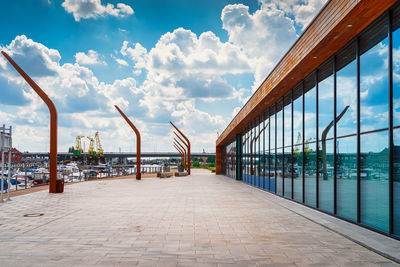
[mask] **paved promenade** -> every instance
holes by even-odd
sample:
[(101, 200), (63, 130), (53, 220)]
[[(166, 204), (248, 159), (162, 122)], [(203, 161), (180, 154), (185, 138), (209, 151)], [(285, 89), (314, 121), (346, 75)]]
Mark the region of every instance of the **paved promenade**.
[[(204, 170), (194, 170), (192, 176), (166, 179), (145, 179), (138, 181), (129, 179), (85, 182), (66, 186), (64, 194), (50, 194), (44, 191), (16, 197), (12, 201), (0, 205), (0, 266), (84, 266), (88, 265), (105, 266), (310, 266), (394, 266), (395, 263), (311, 221), (280, 205), (268, 194), (222, 176), (216, 176)], [(39, 217), (23, 217), (32, 213), (44, 213)]]

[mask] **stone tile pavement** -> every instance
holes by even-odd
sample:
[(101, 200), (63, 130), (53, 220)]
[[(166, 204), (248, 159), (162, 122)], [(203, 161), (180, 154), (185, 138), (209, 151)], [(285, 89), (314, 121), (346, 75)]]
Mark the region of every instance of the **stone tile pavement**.
[[(216, 176), (204, 170), (194, 170), (191, 176), (166, 179), (146, 179), (139, 181), (132, 179), (84, 182), (67, 186), (63, 194), (50, 194), (44, 191), (16, 197), (11, 201), (0, 205), (0, 266), (216, 266), (395, 266), (395, 263), (309, 220), (265, 197), (260, 197), (260, 193), (249, 187), (223, 176)], [(40, 217), (22, 217), (29, 213), (45, 213)]]

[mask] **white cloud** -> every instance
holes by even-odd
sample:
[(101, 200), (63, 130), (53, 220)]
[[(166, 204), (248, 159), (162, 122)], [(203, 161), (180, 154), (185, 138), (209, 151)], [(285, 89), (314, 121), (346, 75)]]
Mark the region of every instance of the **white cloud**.
[[(225, 105), (220, 108), (232, 108), (229, 100), (245, 102), (250, 97), (251, 89), (241, 84), (239, 88), (235, 88), (236, 83), (231, 81), (240, 75), (254, 75), (254, 91), (288, 49), (297, 37), (295, 27), (306, 25), (307, 12), (295, 9), (296, 5), (305, 6), (304, 10), (318, 9), (318, 4), (314, 1), (296, 1), (282, 2), (273, 0), (262, 2), (261, 8), (253, 13), (244, 5), (229, 5), (224, 8), (221, 15), (224, 29), (228, 32), (229, 40), (223, 43), (213, 32), (205, 32), (198, 35), (189, 30), (179, 28), (164, 34), (151, 49), (147, 49), (139, 43), (123, 42), (120, 51), (111, 56), (121, 66), (133, 65), (132, 74), (144, 76), (144, 81), (139, 83), (133, 78), (129, 77), (109, 83), (100, 82), (88, 66), (104, 62), (95, 51), (90, 50), (86, 53), (76, 53), (76, 64), (70, 63), (60, 64), (61, 55), (57, 50), (51, 49), (24, 36), (17, 36), (5, 49), (37, 82), (55, 102), (59, 113), (60, 150), (65, 150), (73, 144), (76, 135), (90, 135), (99, 129), (106, 151), (117, 151), (120, 146), (124, 152), (129, 150), (135, 137), (112, 105), (118, 104), (140, 129), (143, 135), (143, 152), (157, 145), (158, 151), (171, 151), (170, 140), (171, 128), (168, 124), (169, 119), (175, 122), (190, 138), (193, 143), (193, 151), (200, 151), (204, 148), (208, 151), (214, 151), (216, 132), (222, 132), (230, 118), (223, 117), (214, 111), (202, 110), (197, 106), (199, 102), (208, 102), (214, 105)], [(17, 126), (16, 141), (21, 143), (31, 139), (34, 144), (26, 144), (22, 149), (45, 151), (48, 140), (48, 113), (43, 103), (10, 66), (4, 59), (0, 59), (0, 86), (3, 95), (9, 96), (1, 103), (0, 116), (7, 117), (4, 121)], [(116, 6), (101, 4), (100, 0), (79, 1), (75, 0), (65, 0), (62, 7), (74, 15), (76, 21), (108, 15), (114, 16), (129, 15), (131, 8), (121, 3)], [(236, 107), (232, 112), (233, 117), (241, 107)], [(28, 139), (31, 131), (37, 138)], [(18, 106), (18, 101), (25, 101), (23, 106)], [(17, 91), (21, 92), (18, 96), (12, 95)], [(13, 104), (9, 99), (18, 99)]]
[(262, 3), (262, 8), (271, 8), (271, 6), (278, 9), (282, 11), (289, 17), (293, 17), (296, 24), (300, 26), (304, 30), (321, 9), (326, 4), (327, 0), (287, 0), (283, 1), (277, 0), (258, 0)]
[(109, 3), (105, 5), (102, 5), (100, 0), (66, 0), (61, 4), (67, 12), (73, 14), (75, 21), (80, 21), (80, 19), (84, 19), (95, 18), (108, 15), (118, 17), (125, 17), (134, 13), (133, 9), (128, 5), (122, 3), (118, 3), (116, 7), (112, 4)]
[(103, 65), (107, 65), (108, 64), (104, 61), (101, 61), (99, 58), (99, 54), (95, 51), (90, 49), (86, 55), (84, 52), (79, 52), (75, 54), (76, 63), (83, 65), (99, 65), (99, 64)]
[(119, 58), (115, 58), (116, 62), (120, 65), (125, 66), (129, 66), (129, 63), (128, 65), (127, 61), (124, 60)]
[(223, 23), (223, 28), (228, 32), (229, 38), (229, 42), (241, 48), (250, 60), (253, 67), (255, 80), (253, 90), (257, 89), (261, 83), (279, 60), (289, 48), (292, 43), (296, 40), (297, 36), (295, 29), (293, 20), (285, 16), (284, 12), (270, 5), (258, 10), (250, 15), (248, 6), (241, 4), (236, 4), (232, 5), (228, 5), (222, 10), (221, 19)]
[(232, 119), (238, 114), (242, 107), (235, 107), (232, 112)]
[[(24, 35), (20, 35), (15, 38), (11, 43), (2, 49), (10, 55), (14, 60), (18, 64), (30, 75), (34, 77), (52, 76), (57, 75), (57, 70), (61, 57), (58, 51), (54, 49), (50, 49), (46, 47), (42, 44), (35, 42)], [(3, 58), (3, 63), (0, 64), (4, 70), (10, 69), (8, 64), (5, 64), (5, 60)], [(15, 71), (11, 73), (17, 74)]]

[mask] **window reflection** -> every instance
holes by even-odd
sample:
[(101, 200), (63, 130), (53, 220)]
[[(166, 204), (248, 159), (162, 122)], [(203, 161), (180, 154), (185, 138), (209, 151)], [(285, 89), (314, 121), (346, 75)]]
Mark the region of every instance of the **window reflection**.
[(357, 136), (352, 136), (350, 137), (342, 138), (338, 138), (336, 146), (337, 167), (337, 214), (343, 217), (356, 221), (357, 219)]
[(318, 151), (319, 183), (319, 207), (323, 210), (330, 212), (333, 212), (334, 200), (334, 150), (333, 146), (334, 142), (333, 140), (334, 132), (334, 100), (333, 61), (330, 60), (319, 68), (318, 75), (318, 123), (319, 127), (318, 131), (319, 137)]
[(305, 109), (304, 118), (305, 129), (304, 154), (304, 163), (305, 199), (305, 203), (312, 206), (316, 207), (316, 159), (317, 161), (316, 152), (316, 108), (316, 96), (315, 77), (315, 73), (305, 79), (304, 86), (305, 91), (304, 102)]
[(393, 194), (394, 198), (393, 202), (394, 216), (393, 228), (396, 235), (400, 236), (400, 127), (400, 60), (400, 28), (399, 30), (400, 22), (400, 8), (396, 8), (393, 13), (393, 28), (394, 30), (392, 38), (393, 38), (393, 125), (395, 128), (393, 134), (393, 141), (394, 145), (393, 150)]
[(341, 119), (337, 121), (337, 136), (340, 137), (357, 133), (357, 66), (355, 58), (356, 58), (356, 43), (353, 42), (336, 56), (337, 68), (337, 98), (336, 102), (337, 108), (336, 118), (342, 114)]
[(274, 105), (270, 110), (270, 156), (269, 154), (270, 160), (270, 190), (271, 192), (275, 192), (276, 187), (275, 183), (276, 179), (276, 152), (275, 148), (276, 140), (276, 116), (275, 114), (276, 110)]
[(303, 98), (302, 93), (303, 87), (301, 83), (293, 89), (293, 136), (294, 140), (293, 141), (294, 145), (293, 152), (293, 189), (294, 199), (297, 201), (302, 202), (303, 198), (303, 151), (303, 145), (302, 147), (303, 139)]
[(284, 144), (283, 161), (284, 189), (283, 187), (284, 192), (284, 196), (288, 198), (292, 198), (292, 115), (291, 94), (290, 90), (289, 93), (285, 95), (284, 100)]
[(265, 113), (265, 118), (264, 125), (265, 129), (264, 133), (265, 137), (264, 148), (265, 166), (264, 171), (264, 188), (269, 191), (270, 190), (269, 185), (270, 167), (269, 150), (270, 130), (270, 125), (268, 109)]
[(362, 135), (361, 136), (361, 154), (360, 159), (361, 171), (360, 175), (361, 179), (361, 221), (364, 223), (385, 231), (388, 231), (389, 227), (389, 213), (388, 215), (389, 207), (389, 175), (388, 138), (388, 132), (386, 131)]
[[(360, 36), (360, 49), (361, 53), (360, 62), (361, 88), (360, 97), (360, 115), (361, 133), (368, 131), (388, 128), (388, 72), (387, 68), (388, 50), (388, 40), (387, 36), (388, 24), (387, 19), (382, 19)], [(360, 190), (361, 206), (361, 222), (385, 231), (389, 230), (389, 164), (388, 141), (388, 130), (366, 134), (361, 135), (360, 145), (361, 149), (360, 162), (361, 171), (360, 174), (361, 186)]]

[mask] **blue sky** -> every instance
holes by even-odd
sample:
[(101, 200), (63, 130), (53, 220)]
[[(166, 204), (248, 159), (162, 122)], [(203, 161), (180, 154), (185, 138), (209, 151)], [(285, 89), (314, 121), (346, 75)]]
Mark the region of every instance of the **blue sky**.
[[(134, 136), (112, 105), (118, 104), (143, 132), (143, 151), (173, 151), (171, 139), (172, 131), (167, 121), (172, 120), (190, 136), (193, 144), (193, 151), (215, 151), (216, 132), (222, 132), (234, 116), (323, 5), (325, 1), (310, 0), (306, 1), (250, 0), (224, 1), (162, 0), (20, 0), (2, 2), (4, 11), (0, 19), (1, 24), (7, 26), (0, 29), (0, 48), (10, 54), (14, 59), (49, 95), (55, 103), (59, 114), (59, 150), (64, 151), (74, 144), (75, 136), (80, 135), (90, 136), (99, 131), (106, 151), (129, 151), (133, 149)], [(0, 58), (0, 122), (15, 127), (14, 143), (20, 150), (43, 151), (48, 150), (48, 113), (45, 106), (5, 60)]]

